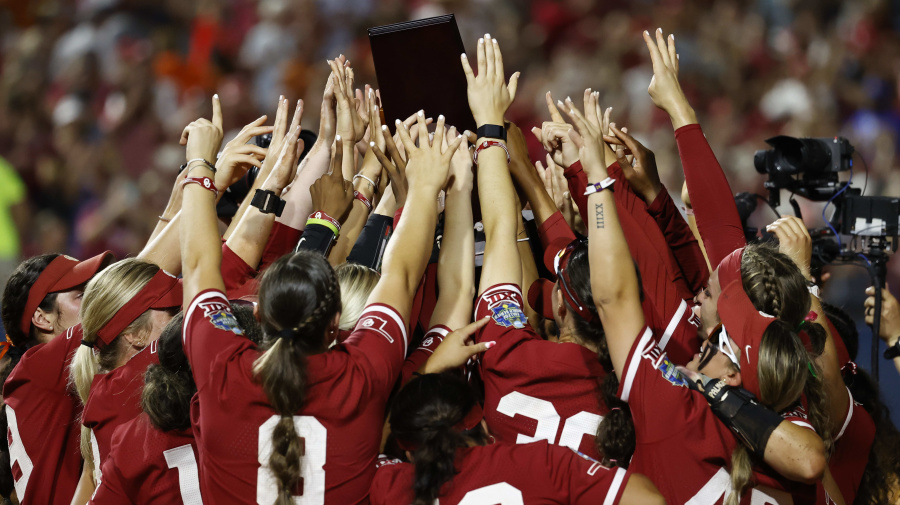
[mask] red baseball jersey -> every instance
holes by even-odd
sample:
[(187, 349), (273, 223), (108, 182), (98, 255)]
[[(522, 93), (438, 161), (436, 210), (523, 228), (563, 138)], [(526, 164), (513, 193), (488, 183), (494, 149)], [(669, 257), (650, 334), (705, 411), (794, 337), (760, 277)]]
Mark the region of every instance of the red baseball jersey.
[[(855, 402), (851, 394), (848, 412), (841, 429), (834, 437), (834, 448), (829, 463), (829, 469), (843, 496), (845, 503), (853, 503), (858, 492), (860, 483), (868, 462), (870, 453), (875, 437), (875, 424), (871, 417), (861, 404)], [(824, 490), (820, 485), (817, 491), (820, 502), (825, 495)]]
[(420, 345), (406, 359), (402, 367), (401, 376), (401, 380), (403, 384), (409, 381), (412, 377), (413, 373), (421, 368), (433, 353), (436, 348), (441, 344), (444, 338), (452, 331), (449, 327), (442, 325), (435, 325), (425, 334)]
[[(671, 503), (690, 503), (694, 505), (721, 504), (732, 491), (729, 470), (732, 451), (739, 443), (729, 429), (713, 414), (703, 395), (688, 388), (686, 379), (658, 347), (650, 329), (645, 327), (633, 345), (622, 374), (618, 396), (630, 404), (637, 439), (635, 452), (629, 469), (651, 477), (662, 495)], [(741, 496), (741, 504), (788, 504), (815, 503), (815, 486), (799, 484), (756, 471), (753, 477), (756, 483)], [(787, 420), (810, 429), (801, 407), (785, 415)]]
[[(549, 445), (545, 440), (531, 444), (523, 445), (499, 443), (462, 449), (458, 452), (457, 475), (441, 489), (440, 505), (482, 505), (486, 504), (525, 505), (588, 503), (611, 505), (618, 503), (631, 474), (623, 469), (609, 469), (594, 461), (567, 448)], [(414, 465), (396, 460), (381, 459), (373, 482), (370, 497), (372, 505), (395, 505), (412, 503), (414, 496), (412, 488)]]
[(153, 426), (145, 413), (118, 427), (113, 435), (109, 454), (102, 466), (103, 478), (89, 505), (203, 505), (199, 486), (198, 461), (194, 439), (191, 429), (163, 432)]
[(68, 388), (69, 366), (82, 338), (82, 329), (80, 323), (45, 344), (36, 345), (25, 353), (8, 378), (3, 389), (8, 425), (7, 438), (10, 450), (10, 458), (16, 493), (21, 505), (69, 505), (81, 475), (80, 431), (81, 403), (76, 394)]
[(479, 367), (485, 390), (485, 419), (491, 432), (499, 442), (527, 443), (543, 440), (578, 451), (600, 460), (595, 441), (595, 434), (603, 416), (609, 410), (599, 397), (599, 389), (605, 375), (595, 353), (582, 346), (572, 343), (555, 343), (543, 340), (531, 328), (522, 310), (523, 300), (518, 285), (506, 284), (494, 286), (484, 291), (475, 308), (476, 321), (489, 315), (493, 319), (476, 334), (476, 342), (497, 341), (496, 345), (481, 355)]
[[(323, 353), (309, 356), (307, 362), (307, 404), (293, 417), (296, 430), (304, 440), (305, 453), (302, 462), (302, 481), (295, 495), (305, 502), (344, 504), (366, 503), (381, 439), (386, 401), (399, 375), (406, 352), (407, 340), (406, 325), (395, 309), (383, 304), (370, 304), (363, 312), (352, 335), (344, 342)], [(252, 370), (253, 363), (261, 355), (255, 345), (244, 337), (223, 293), (214, 290), (200, 292), (186, 311), (184, 326), (185, 348), (198, 389), (198, 409), (201, 488), (205, 500), (217, 504), (274, 503), (278, 485), (267, 465), (272, 449), (272, 431), (281, 418), (271, 407)]]
[(142, 412), (140, 404), (145, 372), (150, 365), (159, 363), (157, 348), (158, 341), (154, 341), (122, 366), (108, 373), (96, 375), (92, 382), (89, 398), (85, 405), (82, 424), (91, 430), (91, 442), (95, 471), (95, 481), (99, 484), (102, 480), (102, 467), (109, 454), (113, 434), (118, 427), (135, 418)]

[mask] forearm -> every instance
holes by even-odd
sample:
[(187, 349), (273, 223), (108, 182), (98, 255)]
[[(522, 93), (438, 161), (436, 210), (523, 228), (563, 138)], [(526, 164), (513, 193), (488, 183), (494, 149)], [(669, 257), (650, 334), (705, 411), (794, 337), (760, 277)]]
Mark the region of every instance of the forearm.
[[(522, 267), (522, 274), (521, 285), (523, 293), (527, 294), (531, 286), (539, 278), (537, 267), (532, 252), (531, 245), (528, 239), (528, 234), (524, 224), (524, 219), (520, 219), (519, 228), (517, 234), (517, 246)], [(541, 316), (534, 307), (531, 306), (527, 296), (525, 296), (523, 308), (530, 323), (537, 332), (537, 327), (541, 320)]]
[(474, 283), (474, 247), (473, 216), (471, 200), (471, 187), (451, 188), (446, 193), (444, 230), (437, 271), (439, 295), (429, 326), (444, 325), (454, 329), (467, 324), (471, 316), (475, 288)]
[(502, 149), (494, 147), (481, 151), (479, 155), (478, 180), (479, 196), (482, 203), (482, 220), (484, 227), (486, 240), (481, 282), (479, 288), (479, 293), (493, 285), (504, 283), (518, 283), (521, 279), (521, 262), (515, 245), (517, 225), (520, 216), (516, 203), (516, 196), (506, 162), (506, 154)]
[[(137, 258), (142, 259), (155, 264), (164, 270), (174, 275), (180, 275), (182, 267), (182, 261), (180, 245), (180, 230), (181, 212), (174, 216), (169, 224), (156, 237), (151, 239), (142, 251), (138, 254)], [(218, 234), (218, 223), (214, 223), (213, 227)]]
[(314, 211), (310, 192), (310, 188), (316, 180), (329, 170), (331, 149), (322, 142), (317, 142), (300, 164), (297, 175), (289, 191), (284, 193), (285, 207), (281, 216), (275, 220), (297, 230), (304, 230), (308, 216)]
[[(398, 224), (387, 248), (382, 266), (382, 278), (397, 278), (410, 297), (415, 293), (420, 283), (432, 247), (437, 219), (437, 206), (436, 195), (430, 191), (411, 187), (406, 203), (403, 219)], [(417, 261), (410, 261), (406, 258), (414, 254)]]
[(275, 214), (265, 214), (254, 208), (244, 214), (240, 222), (235, 228), (234, 233), (226, 241), (226, 245), (247, 264), (255, 268), (259, 265), (267, 239), (270, 235), (275, 219)]
[(823, 380), (826, 390), (826, 395), (829, 409), (832, 433), (837, 434), (843, 425), (850, 407), (851, 400), (840, 369), (841, 365), (839, 361), (835, 340), (839, 336), (832, 334), (823, 306), (817, 297), (810, 295), (811, 303), (811, 311), (817, 314), (817, 321), (826, 331), (826, 341), (823, 351), (816, 359), (816, 364), (824, 375)]
[(663, 188), (648, 207), (647, 211), (654, 219), (662, 232), (671, 251), (691, 291), (696, 293), (703, 289), (708, 282), (709, 272), (704, 255), (688, 224), (682, 217), (668, 192)]
[(559, 210), (556, 206), (552, 198), (548, 193), (538, 175), (532, 167), (523, 167), (511, 171), (515, 177), (515, 181), (517, 185), (522, 191), (530, 206), (538, 227)]
[(367, 221), (369, 210), (364, 203), (359, 200), (354, 200), (350, 213), (348, 217), (341, 227), (341, 232), (337, 240), (332, 247), (328, 255), (328, 260), (331, 265), (335, 267), (345, 262), (351, 250), (358, 238)]
[(722, 259), (736, 249), (746, 245), (746, 240), (731, 188), (724, 173), (699, 125), (690, 124), (676, 129), (675, 136), (700, 236), (703, 238), (710, 263), (715, 269)]
[[(203, 289), (213, 289), (224, 290), (224, 284), (221, 277), (221, 242), (218, 232), (215, 204), (215, 194), (198, 184), (189, 184), (184, 187), (183, 208), (182, 213), (190, 217), (191, 225), (180, 227), (180, 236), (185, 300), (187, 304)], [(204, 168), (200, 174), (210, 177), (212, 172)]]

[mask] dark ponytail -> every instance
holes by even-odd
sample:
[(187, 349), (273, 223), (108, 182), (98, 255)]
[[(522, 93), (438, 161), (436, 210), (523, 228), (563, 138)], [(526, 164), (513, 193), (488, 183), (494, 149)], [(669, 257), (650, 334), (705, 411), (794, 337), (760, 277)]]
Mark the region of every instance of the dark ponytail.
[(606, 374), (599, 389), (598, 403), (607, 407), (609, 411), (603, 418), (596, 433), (596, 444), (605, 465), (616, 465), (626, 469), (634, 452), (636, 442), (634, 425), (629, 406), (617, 396), (619, 381), (615, 373), (609, 353), (606, 337), (594, 304), (590, 282), (590, 269), (587, 242), (581, 242), (572, 251), (568, 263), (568, 286), (591, 313), (592, 321), (585, 321), (567, 302), (567, 310), (573, 320), (577, 339), (596, 348), (598, 360)]
[(410, 450), (415, 467), (413, 487), (415, 499), (412, 505), (432, 505), (439, 496), (441, 488), (458, 473), (455, 467), (456, 453), (458, 449), (466, 447), (470, 442), (480, 445), (487, 443), (487, 435), (480, 424), (466, 431), (455, 428), (477, 404), (476, 394), (468, 384), (458, 377), (449, 373), (417, 376), (397, 394), (392, 406), (390, 425), (392, 433), (400, 446)]
[(145, 373), (145, 381), (142, 393), (141, 406), (153, 425), (161, 431), (183, 430), (190, 427), (190, 401), (197, 389), (191, 374), (191, 370), (183, 350), (182, 331), (183, 313), (178, 313), (164, 328), (158, 341), (159, 364), (150, 366)]
[(267, 465), (278, 483), (278, 496), (275, 505), (293, 505), (292, 493), (299, 482), (303, 449), (292, 418), (306, 404), (307, 384), (307, 355), (325, 351), (325, 332), (329, 323), (339, 311), (341, 304), (339, 287), (332, 268), (322, 256), (304, 251), (284, 256), (271, 265), (262, 276), (259, 289), (259, 312), (266, 350), (254, 363), (253, 371), (274, 409), (281, 417), (272, 432), (272, 452)]

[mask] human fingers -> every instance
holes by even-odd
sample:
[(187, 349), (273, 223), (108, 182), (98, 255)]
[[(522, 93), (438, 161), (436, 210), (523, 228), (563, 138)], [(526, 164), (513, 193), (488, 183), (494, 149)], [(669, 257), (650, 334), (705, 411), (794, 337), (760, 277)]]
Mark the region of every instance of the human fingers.
[(380, 150), (375, 142), (370, 142), (370, 147), (382, 166), (388, 173), (389, 177), (392, 175), (396, 168), (384, 152)]
[(485, 77), (489, 79), (494, 79), (496, 74), (496, 65), (494, 51), (495, 47), (490, 35), (491, 34), (485, 34), (484, 39), (484, 46), (486, 65), (486, 72)]
[[(393, 163), (401, 170), (405, 170), (406, 163), (397, 146), (386, 125), (383, 125), (382, 128), (387, 152), (393, 160)], [(398, 129), (397, 127), (399, 139), (399, 126)]]
[(648, 48), (654, 72), (655, 73), (661, 72), (665, 66), (661, 58), (659, 47), (654, 39), (650, 35), (646, 29), (642, 35)]
[(341, 136), (336, 134), (334, 144), (333, 155), (331, 167), (331, 171), (329, 175), (333, 176), (337, 173), (342, 175), (343, 140)]
[(465, 140), (465, 137), (462, 135), (456, 135), (458, 136), (450, 140), (446, 150), (441, 155), (448, 161), (462, 144)]
[(545, 98), (552, 122), (560, 123), (564, 123), (566, 122), (556, 105), (554, 104), (550, 90), (546, 92)]
[(401, 142), (409, 155), (416, 147), (412, 139), (410, 138), (410, 134), (406, 127), (400, 120), (396, 120), (395, 123), (396, 131), (399, 137)]
[(218, 94), (214, 94), (212, 98), (212, 123), (221, 131), (223, 128), (223, 118), (220, 100)]
[(479, 320), (468, 324), (456, 330), (452, 333), (459, 337), (463, 337), (463, 340), (467, 339), (476, 333), (477, 331), (485, 326), (491, 318), (489, 315)]
[(678, 68), (678, 57), (675, 45), (675, 41), (674, 34), (670, 34), (667, 38), (667, 47), (668, 51), (669, 63), (670, 67), (674, 70), (677, 76)]
[(500, 50), (498, 41), (494, 38), (492, 38), (492, 43), (494, 58), (494, 71), (496, 78), (499, 82), (505, 81), (504, 66), (503, 61), (502, 54)]
[[(417, 114), (417, 133), (420, 140), (420, 146), (424, 143), (428, 142), (428, 132), (427, 127), (425, 122), (424, 111), (420, 110)], [(408, 153), (410, 148), (407, 145)]]
[(302, 118), (304, 109), (304, 103), (302, 99), (297, 101), (297, 102), (292, 120), (290, 125), (289, 130), (290, 131), (297, 129), (299, 132), (299, 127), (301, 123)]
[(444, 144), (444, 137), (446, 133), (445, 128), (445, 117), (441, 114), (439, 114), (437, 122), (432, 143), (432, 147), (437, 147), (439, 150)]
[(668, 68), (674, 68), (669, 58), (668, 47), (662, 29), (658, 28), (655, 33), (656, 42), (659, 52), (661, 58), (661, 62)]
[(475, 78), (475, 76), (467, 57), (465, 53), (462, 53), (460, 57), (463, 68), (467, 81), (467, 85), (471, 85)]
[(476, 77), (483, 79), (486, 75), (486, 64), (487, 66), (485, 51), (485, 41), (483, 37), (479, 39), (477, 45), (477, 63), (478, 73)]
[(516, 95), (518, 82), (521, 74), (518, 70), (511, 77), (507, 86), (507, 90), (509, 95), (510, 101), (514, 100)]

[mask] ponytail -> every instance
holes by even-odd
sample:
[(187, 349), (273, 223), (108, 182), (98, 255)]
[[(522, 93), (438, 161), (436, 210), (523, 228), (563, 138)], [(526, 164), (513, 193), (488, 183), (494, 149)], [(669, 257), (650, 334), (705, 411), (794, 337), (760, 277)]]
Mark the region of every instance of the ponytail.
[(253, 364), (253, 372), (274, 410), (280, 417), (272, 432), (272, 451), (267, 465), (278, 485), (277, 505), (293, 505), (293, 491), (300, 480), (303, 447), (292, 417), (305, 406), (307, 395), (307, 356), (325, 350), (325, 332), (329, 323), (340, 310), (340, 290), (331, 266), (319, 255), (302, 251), (284, 256), (271, 265), (261, 277), (259, 292), (259, 306), (260, 324), (267, 349)]
[(413, 483), (414, 499), (413, 505), (432, 505), (439, 496), (441, 487), (455, 476), (457, 472), (455, 467), (456, 451), (461, 448), (466, 447), (468, 438), (462, 432), (452, 429), (448, 426), (444, 426), (435, 429), (424, 431), (421, 444), (413, 453), (415, 472), (415, 478)]

